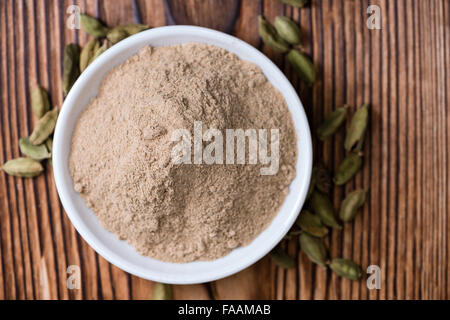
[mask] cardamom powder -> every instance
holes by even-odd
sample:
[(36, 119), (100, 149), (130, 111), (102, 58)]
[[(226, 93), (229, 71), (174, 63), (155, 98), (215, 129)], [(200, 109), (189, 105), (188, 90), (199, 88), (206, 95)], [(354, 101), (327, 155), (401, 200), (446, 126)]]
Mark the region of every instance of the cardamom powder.
[[(296, 174), (295, 166), (297, 159), (296, 135), (292, 119), (282, 95), (269, 83), (259, 67), (242, 60), (225, 50), (211, 45), (193, 43), (181, 45), (155, 48), (147, 47), (108, 74), (101, 85), (97, 97), (90, 102), (79, 118), (74, 131), (69, 162), (75, 188), (107, 229), (135, 247), (139, 253), (164, 261), (181, 262), (216, 259), (227, 254), (236, 247), (247, 245), (271, 223), (289, 191), (289, 185)], [(171, 160), (171, 136), (174, 130), (185, 128), (192, 131), (194, 121), (202, 121), (204, 130), (214, 128), (221, 130), (243, 128), (267, 129), (276, 128), (280, 130), (280, 161), (278, 174), (264, 176), (260, 175), (261, 164), (227, 165), (176, 165)]]

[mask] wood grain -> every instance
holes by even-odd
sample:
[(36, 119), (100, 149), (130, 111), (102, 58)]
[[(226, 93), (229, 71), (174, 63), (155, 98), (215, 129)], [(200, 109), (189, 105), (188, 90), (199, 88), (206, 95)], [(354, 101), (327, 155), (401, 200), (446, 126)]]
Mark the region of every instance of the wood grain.
[[(363, 266), (378, 265), (382, 269), (381, 290), (368, 290), (365, 281), (351, 282), (315, 266), (302, 254), (296, 240), (283, 244), (298, 261), (297, 268), (287, 271), (276, 268), (267, 257), (236, 275), (208, 284), (189, 286), (175, 286), (175, 298), (182, 299), (450, 299), (449, 147), (450, 135), (449, 97), (450, 89), (450, 3), (445, 0), (313, 0), (310, 6), (301, 10), (270, 0), (201, 1), (197, 0), (0, 0), (0, 164), (19, 156), (18, 139), (30, 134), (36, 120), (31, 111), (29, 93), (38, 84), (48, 88), (54, 106), (61, 106), (63, 101), (61, 88), (62, 50), (70, 41), (83, 45), (89, 38), (82, 30), (71, 30), (66, 27), (68, 6), (74, 5), (112, 26), (123, 23), (142, 22), (154, 27), (169, 24), (191, 24), (209, 27), (233, 34), (261, 50), (283, 70), (298, 91), (313, 129), (323, 120), (325, 114), (346, 103), (354, 110), (365, 102), (371, 102), (371, 122), (364, 153), (364, 170), (348, 185), (333, 192), (333, 202), (337, 208), (347, 192), (360, 187), (370, 189), (369, 202), (353, 224), (347, 224), (342, 232), (333, 231), (327, 240), (331, 255), (353, 259)], [(46, 174), (35, 179), (19, 179), (0, 173), (0, 299), (150, 299), (154, 283), (128, 274), (111, 265), (89, 247), (70, 224), (58, 199), (51, 167), (47, 167)], [(278, 15), (286, 15), (298, 22), (303, 32), (303, 48), (313, 59), (318, 68), (319, 79), (312, 89), (301, 84), (283, 57), (262, 44), (257, 33), (257, 17), (260, 13), (271, 20)], [(343, 134), (339, 134), (323, 144), (314, 138), (315, 159), (322, 159), (334, 171), (344, 157)], [(381, 7), (382, 30), (371, 30), (366, 27), (367, 8), (371, 3)], [(81, 289), (68, 289), (66, 269), (71, 265), (80, 266), (82, 275)]]

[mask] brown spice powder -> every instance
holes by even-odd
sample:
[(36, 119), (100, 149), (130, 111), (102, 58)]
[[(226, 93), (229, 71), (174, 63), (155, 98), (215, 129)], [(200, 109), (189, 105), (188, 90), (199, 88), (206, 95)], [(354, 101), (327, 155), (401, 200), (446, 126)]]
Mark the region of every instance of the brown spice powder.
[[(259, 67), (238, 58), (227, 51), (214, 46), (193, 44), (154, 48), (147, 47), (124, 63), (114, 69), (105, 77), (98, 94), (84, 110), (77, 123), (73, 136), (69, 165), (75, 188), (97, 216), (105, 228), (132, 245), (143, 255), (170, 262), (187, 262), (197, 260), (212, 260), (226, 255), (234, 248), (247, 245), (270, 224), (287, 195), (289, 185), (295, 176), (295, 167), (297, 159), (296, 135), (290, 113), (281, 94), (268, 82)], [(192, 131), (194, 121), (203, 121), (203, 129), (216, 128), (221, 130), (239, 128), (269, 129), (276, 128), (280, 130), (280, 169), (276, 175), (260, 176), (261, 165), (204, 165), (174, 164), (171, 160), (171, 135), (174, 130), (185, 128)]]

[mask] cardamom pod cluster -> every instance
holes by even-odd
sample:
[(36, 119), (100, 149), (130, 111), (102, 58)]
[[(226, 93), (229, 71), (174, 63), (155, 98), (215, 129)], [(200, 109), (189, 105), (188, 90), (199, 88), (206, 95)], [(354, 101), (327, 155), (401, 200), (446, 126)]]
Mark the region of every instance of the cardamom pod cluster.
[[(84, 31), (95, 38), (90, 40), (82, 49), (81, 52), (78, 46), (74, 44), (67, 45), (64, 51), (63, 78), (62, 81), (64, 94), (67, 95), (81, 73), (97, 58), (113, 45), (130, 36), (145, 30), (149, 29), (149, 25), (137, 24), (133, 24), (123, 25), (110, 29), (98, 19), (86, 14), (81, 14), (81, 25)], [(100, 38), (104, 38), (103, 43), (102, 44)]]
[[(337, 216), (332, 202), (329, 196), (334, 182), (337, 187), (343, 185), (352, 179), (362, 167), (362, 157), (361, 150), (368, 124), (369, 108), (366, 104), (357, 110), (351, 120), (346, 135), (344, 147), (349, 153), (338, 167), (332, 179), (329, 171), (321, 161), (313, 168), (309, 187), (306, 196), (306, 209), (302, 210), (294, 226), (288, 234), (287, 240), (298, 234), (301, 249), (311, 261), (323, 267), (327, 266), (338, 275), (346, 279), (355, 280), (360, 279), (362, 274), (361, 267), (351, 260), (340, 258), (335, 258), (330, 261), (327, 259), (328, 251), (322, 239), (330, 233), (328, 228), (342, 229), (341, 222), (351, 222), (366, 201), (367, 191), (362, 188), (349, 193), (342, 202)], [(317, 136), (322, 141), (327, 140), (337, 132), (347, 119), (349, 106), (345, 105), (326, 115), (323, 123), (317, 128)], [(275, 252), (269, 254), (278, 267), (294, 266), (285, 263), (294, 259), (278, 247)]]
[[(317, 164), (313, 169), (309, 187), (305, 198), (307, 208), (301, 212), (294, 226), (284, 238), (288, 240), (295, 236), (299, 236), (300, 245), (302, 250), (311, 261), (323, 267), (327, 266), (341, 276), (353, 280), (361, 278), (361, 268), (350, 260), (337, 258), (328, 263), (327, 257), (328, 252), (322, 239), (330, 233), (328, 227), (339, 230), (343, 228), (339, 218), (343, 222), (349, 222), (353, 220), (359, 210), (364, 204), (367, 192), (363, 190), (357, 190), (348, 194), (342, 203), (338, 218), (329, 195), (332, 191), (333, 183), (337, 186), (341, 186), (348, 182), (358, 173), (362, 166), (362, 157), (361, 152), (368, 124), (369, 114), (369, 108), (367, 104), (356, 111), (350, 123), (345, 139), (344, 147), (349, 153), (338, 167), (333, 178), (329, 171), (323, 163)], [(295, 22), (285, 16), (276, 16), (273, 26), (260, 15), (258, 19), (260, 37), (267, 46), (280, 53), (287, 53), (287, 60), (303, 82), (308, 85), (313, 85), (316, 80), (316, 69), (310, 58), (297, 48), (301, 45), (301, 29)], [(347, 120), (349, 107), (345, 105), (330, 113), (325, 117), (324, 121), (317, 129), (318, 140), (325, 141), (337, 133)], [(277, 246), (269, 255), (275, 264), (282, 268), (292, 268), (295, 264), (295, 260), (284, 251), (281, 246)], [(307, 0), (281, 0), (281, 2), (300, 8), (306, 5)]]
[[(331, 190), (331, 176), (322, 162), (314, 167), (311, 179), (310, 189), (308, 189), (310, 206), (314, 214), (307, 211), (302, 211), (297, 221), (301, 229), (307, 234), (316, 237), (315, 242), (316, 247), (320, 237), (324, 237), (323, 233), (316, 231), (321, 227), (320, 222), (325, 226), (338, 229), (342, 228), (336, 216), (334, 208), (330, 199), (327, 195)], [(366, 104), (357, 110), (351, 120), (344, 144), (344, 148), (350, 152), (338, 167), (334, 176), (334, 183), (338, 186), (343, 185), (352, 179), (362, 167), (362, 157), (360, 153), (367, 127), (369, 115), (368, 110), (368, 105)], [(342, 107), (337, 109), (326, 116), (324, 122), (317, 128), (317, 135), (322, 142), (334, 135), (345, 122), (348, 114), (348, 105)], [(358, 189), (348, 194), (342, 202), (339, 212), (339, 217), (342, 222), (351, 222), (355, 217), (358, 211), (365, 203), (367, 191), (362, 189)], [(358, 280), (361, 276), (361, 268), (355, 263), (347, 259), (338, 258), (333, 260), (327, 265), (338, 275), (351, 280)], [(314, 262), (323, 264), (323, 259), (319, 263), (316, 256), (312, 258), (310, 245), (307, 241), (305, 254)]]
[(258, 19), (259, 25), (259, 32), (260, 36), (265, 44), (266, 44), (274, 50), (283, 53), (289, 51), (289, 46), (288, 42), (283, 39), (277, 32), (275, 28), (263, 17), (259, 15)]
[(47, 160), (51, 164), (52, 147), (53, 143), (52, 136), (55, 127), (58, 114), (58, 109), (48, 110), (50, 105), (47, 91), (39, 85), (32, 90), (31, 96), (32, 110), (39, 119), (30, 137), (24, 137), (19, 140), (19, 146), (21, 153), (28, 157), (21, 157), (7, 161), (1, 168), (6, 173), (17, 177), (28, 178), (38, 177), (44, 170), (44, 168), (40, 161)]
[[(282, 53), (288, 53), (287, 60), (302, 80), (304, 82), (308, 85), (313, 85), (316, 79), (316, 72), (315, 67), (310, 58), (306, 54), (291, 46), (299, 46), (301, 43), (301, 31), (299, 26), (293, 21), (287, 17), (283, 16), (276, 16), (273, 27), (264, 17), (258, 16), (259, 34), (264, 43), (276, 51)], [(299, 6), (302, 6), (299, 1), (293, 1), (292, 4), (295, 3)]]
[[(39, 85), (32, 90), (31, 97), (31, 105), (33, 112), (39, 120), (30, 136), (21, 138), (19, 142), (19, 146), (21, 153), (27, 157), (10, 160), (1, 167), (2, 170), (11, 175), (22, 177), (35, 177), (41, 174), (44, 169), (40, 161), (47, 160), (51, 165), (51, 157), (53, 145), (52, 135), (55, 128), (58, 115), (58, 109), (50, 110), (51, 105), (47, 91)], [(81, 50), (77, 44), (71, 43), (65, 46), (63, 54), (63, 63), (62, 86), (64, 95), (67, 96), (69, 92), (82, 72), (97, 58), (107, 50), (110, 46), (126, 38), (149, 28), (149, 26), (141, 24), (132, 24), (120, 26), (110, 29), (103, 23), (100, 20), (86, 14), (81, 14), (80, 19), (83, 30), (94, 38), (89, 41)]]

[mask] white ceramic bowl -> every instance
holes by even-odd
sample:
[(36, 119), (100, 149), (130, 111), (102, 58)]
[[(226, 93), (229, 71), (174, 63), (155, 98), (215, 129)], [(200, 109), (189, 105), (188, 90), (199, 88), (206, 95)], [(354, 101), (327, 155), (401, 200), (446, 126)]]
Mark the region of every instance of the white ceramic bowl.
[[(293, 87), (277, 66), (258, 50), (246, 43), (232, 36), (213, 30), (191, 26), (167, 26), (153, 29), (140, 33), (121, 42), (109, 49), (91, 64), (81, 75), (71, 90), (64, 103), (58, 120), (54, 136), (53, 163), (56, 184), (61, 201), (73, 225), (90, 246), (107, 260), (118, 267), (132, 274), (147, 279), (165, 283), (180, 284), (193, 284), (216, 280), (239, 272), (262, 258), (279, 242), (292, 226), (305, 200), (312, 168), (312, 151), (310, 131), (303, 107)], [(96, 95), (100, 84), (105, 75), (113, 68), (122, 63), (146, 45), (163, 46), (179, 44), (189, 42), (206, 43), (221, 47), (235, 54), (244, 60), (252, 62), (260, 67), (268, 79), (283, 95), (291, 112), (298, 137), (298, 161), (296, 166), (297, 176), (290, 186), (290, 191), (279, 212), (270, 225), (248, 246), (237, 248), (225, 257), (212, 261), (179, 264), (163, 262), (139, 255), (131, 246), (103, 228), (94, 214), (86, 205), (74, 189), (68, 165), (71, 141), (75, 124), (81, 112)]]

